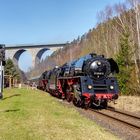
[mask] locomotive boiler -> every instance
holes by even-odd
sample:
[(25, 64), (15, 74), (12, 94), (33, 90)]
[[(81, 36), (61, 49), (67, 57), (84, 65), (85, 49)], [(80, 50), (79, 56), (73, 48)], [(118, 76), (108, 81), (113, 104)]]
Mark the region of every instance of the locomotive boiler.
[(47, 81), (46, 90), (51, 93), (51, 94), (60, 98), (66, 99), (69, 103), (71, 101), (77, 106), (83, 107), (87, 108), (91, 106), (98, 106), (107, 107), (107, 105), (108, 101), (112, 101), (117, 99), (118, 97), (118, 92), (119, 94), (117, 79), (113, 76), (114, 74), (119, 72), (119, 69), (117, 63), (111, 58), (107, 59), (102, 55), (97, 55), (92, 53), (85, 56), (75, 60), (67, 63), (62, 66), (58, 67), (56, 67), (52, 70), (47, 72), (47, 77), (46, 75)]

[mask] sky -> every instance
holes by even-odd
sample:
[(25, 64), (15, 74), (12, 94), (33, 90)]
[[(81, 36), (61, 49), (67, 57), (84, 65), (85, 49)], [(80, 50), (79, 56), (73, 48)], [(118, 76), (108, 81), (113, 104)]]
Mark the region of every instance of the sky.
[[(124, 0), (0, 0), (0, 44), (6, 44), (6, 46), (10, 45), (31, 44), (43, 44), (60, 43), (71, 42), (75, 38), (82, 35), (87, 32), (92, 28), (96, 26), (97, 20), (97, 13), (105, 8), (106, 5), (112, 5), (116, 3), (126, 1)], [(29, 53), (27, 51), (21, 55), (19, 62), (20, 69), (27, 71), (31, 63), (32, 59)], [(31, 59), (25, 64), (26, 58)]]

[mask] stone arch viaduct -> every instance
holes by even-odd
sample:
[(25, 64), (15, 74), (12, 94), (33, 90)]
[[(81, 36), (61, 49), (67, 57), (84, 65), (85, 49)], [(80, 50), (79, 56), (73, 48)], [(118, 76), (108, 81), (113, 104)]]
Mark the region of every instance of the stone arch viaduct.
[(38, 62), (40, 62), (41, 57), (45, 51), (50, 50), (55, 51), (59, 49), (64, 47), (67, 44), (50, 44), (44, 45), (44, 44), (42, 45), (24, 45), (12, 46), (8, 46), (4, 47), (6, 48), (5, 55), (6, 53), (6, 58), (9, 58), (13, 60), (14, 64), (18, 66), (18, 61), (20, 57), (21, 54), (26, 51), (30, 52), (30, 53), (32, 57), (32, 64), (33, 68)]

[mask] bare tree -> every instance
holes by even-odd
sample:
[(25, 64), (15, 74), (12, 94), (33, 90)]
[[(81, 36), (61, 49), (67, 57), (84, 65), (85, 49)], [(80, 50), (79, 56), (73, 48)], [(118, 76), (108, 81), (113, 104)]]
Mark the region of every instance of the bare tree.
[[(127, 0), (127, 1), (130, 5), (134, 11), (136, 24), (136, 28), (137, 38), (137, 42), (138, 44), (136, 48), (134, 48), (134, 60), (136, 72), (136, 77), (139, 88), (140, 86), (140, 79), (139, 74), (140, 76), (140, 71), (138, 65), (137, 59), (139, 59), (140, 61), (140, 8), (138, 7), (140, 7), (139, 3), (140, 5), (140, 0)], [(132, 26), (131, 26), (131, 30), (134, 30), (132, 28), (134, 27)], [(132, 22), (131, 24), (132, 25)]]

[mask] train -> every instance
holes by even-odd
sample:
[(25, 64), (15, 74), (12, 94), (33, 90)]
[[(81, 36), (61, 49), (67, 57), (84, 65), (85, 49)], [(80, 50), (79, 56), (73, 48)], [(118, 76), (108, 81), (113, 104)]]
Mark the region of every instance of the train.
[(56, 97), (67, 100), (69, 102), (73, 102), (74, 105), (80, 107), (84, 108), (88, 108), (92, 106), (105, 108), (108, 106), (108, 102), (117, 100), (118, 98), (119, 92), (119, 88), (118, 84), (117, 79), (115, 76), (116, 73), (119, 73), (119, 68), (117, 64), (114, 60), (113, 58), (105, 58), (104, 55), (98, 55), (94, 53), (91, 53), (87, 55), (78, 59), (76, 59), (65, 64), (61, 66), (55, 66), (52, 70), (46, 71), (37, 79), (32, 80), (36, 81), (37, 87), (37, 88), (45, 91)]

